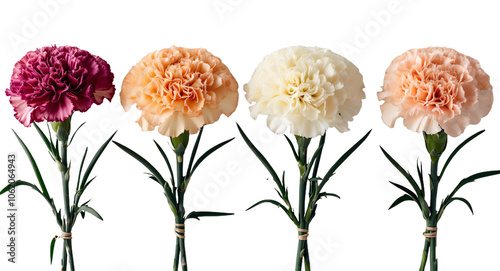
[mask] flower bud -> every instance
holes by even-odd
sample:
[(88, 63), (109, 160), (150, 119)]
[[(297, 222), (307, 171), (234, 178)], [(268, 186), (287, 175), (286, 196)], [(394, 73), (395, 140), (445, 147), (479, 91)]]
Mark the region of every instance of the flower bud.
[(67, 142), (71, 129), (71, 116), (62, 122), (51, 122), (51, 125), (56, 134), (57, 139), (62, 142)]
[(443, 131), (445, 130), (441, 130), (440, 132), (433, 134), (428, 134), (424, 132), (424, 137), (426, 145), (427, 150), (431, 157), (432, 162), (435, 163), (437, 162), (441, 155), (445, 150), (447, 145), (447, 134)]
[(189, 142), (189, 135), (190, 135), (188, 131), (184, 131), (183, 133), (176, 137), (172, 137), (171, 140), (175, 153), (179, 156), (185, 155), (184, 154)]

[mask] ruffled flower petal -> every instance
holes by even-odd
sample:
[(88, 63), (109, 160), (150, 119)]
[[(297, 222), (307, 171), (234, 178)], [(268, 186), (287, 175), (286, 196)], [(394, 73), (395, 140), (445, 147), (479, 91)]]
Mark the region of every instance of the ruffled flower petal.
[(111, 99), (114, 93), (113, 75), (108, 64), (102, 59), (76, 47), (66, 46), (59, 47), (49, 46), (28, 52), (15, 66), (12, 74), (10, 88), (5, 91), (8, 95), (16, 113), (16, 118), (24, 125), (29, 127), (32, 122), (49, 121), (62, 121), (69, 117), (75, 111), (86, 112), (94, 103), (101, 104), (104, 98)]
[(415, 132), (419, 132), (420, 133), (424, 131), (429, 134), (433, 134), (438, 132), (442, 129), (441, 128), (436, 120), (431, 116), (423, 114), (420, 114), (416, 115), (411, 115), (407, 116), (404, 120), (404, 125), (409, 129)]
[(32, 123), (32, 119), (31, 115), (34, 109), (34, 108), (28, 106), (26, 101), (20, 98), (22, 97), (19, 96), (11, 96), (10, 98), (10, 102), (11, 104), (14, 108), (15, 112), (15, 116), (23, 125), (27, 127)]
[(198, 117), (194, 118), (188, 117), (180, 112), (174, 112), (171, 116), (158, 126), (158, 132), (163, 135), (167, 136), (171, 134), (180, 134), (185, 131), (189, 131), (190, 135), (196, 133), (204, 123), (204, 119), (203, 116)]
[(383, 122), (392, 128), (397, 118), (402, 117), (407, 128), (413, 131), (420, 132), (424, 131), (429, 134), (438, 133), (442, 128), (449, 136), (459, 136), (469, 124), (476, 124), (489, 113), (493, 100), (492, 87), (489, 81), (489, 77), (480, 66), (478, 61), (462, 54), (452, 49), (440, 47), (432, 47), (421, 49), (412, 49), (394, 59), (386, 72), (382, 89), (378, 94), (378, 99), (384, 102), (381, 106)]
[(358, 114), (361, 108), (361, 100), (365, 98), (362, 76), (354, 65), (346, 59), (326, 49), (311, 47), (296, 46), (282, 49), (266, 56), (256, 69), (250, 81), (244, 85), (246, 99), (251, 103), (250, 110), (251, 117), (256, 119), (258, 115), (267, 115), (267, 125), (274, 133), (284, 133), (289, 127), (292, 134), (311, 138), (324, 134), (328, 128), (334, 127), (340, 132), (348, 131), (348, 122), (353, 120), (354, 116)]
[(175, 46), (150, 53), (132, 68), (124, 79), (120, 95), (122, 107), (127, 111), (135, 104), (137, 108), (143, 111), (138, 123), (144, 131), (150, 131), (157, 127), (159, 133), (171, 137), (175, 137), (187, 130), (192, 134), (196, 133), (202, 126), (213, 123), (219, 119), (222, 113), (229, 117), (235, 110), (238, 103), (238, 84), (228, 69), (220, 60), (205, 49), (190, 49)]

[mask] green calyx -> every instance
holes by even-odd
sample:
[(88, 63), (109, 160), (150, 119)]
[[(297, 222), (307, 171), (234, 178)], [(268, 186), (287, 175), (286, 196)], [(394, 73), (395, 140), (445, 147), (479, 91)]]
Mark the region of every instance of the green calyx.
[(433, 134), (431, 134), (423, 133), (427, 150), (431, 157), (432, 162), (435, 163), (437, 162), (442, 154), (445, 150), (447, 145), (447, 134), (443, 131), (445, 130), (441, 130), (440, 132)]
[(176, 137), (172, 137), (171, 140), (172, 146), (173, 144), (174, 152), (179, 156), (183, 156), (188, 145), (189, 141), (189, 131), (184, 131), (183, 133)]
[(67, 142), (68, 140), (69, 135), (71, 131), (71, 116), (65, 120), (61, 122), (51, 122), (52, 129), (55, 131), (57, 139), (61, 141), (62, 142)]
[(311, 141), (311, 138), (308, 138), (300, 136), (295, 135), (296, 140), (298, 145), (298, 158), (300, 173), (302, 174), (306, 171), (307, 151), (308, 147)]

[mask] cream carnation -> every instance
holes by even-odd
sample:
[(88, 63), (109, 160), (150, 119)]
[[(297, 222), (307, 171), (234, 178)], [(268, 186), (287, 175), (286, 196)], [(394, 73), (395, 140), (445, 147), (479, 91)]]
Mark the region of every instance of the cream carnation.
[(238, 84), (228, 68), (223, 64), (219, 58), (213, 55), (205, 49), (191, 49), (172, 46), (174, 47), (164, 49), (150, 53), (131, 69), (124, 79), (120, 95), (122, 105), (127, 112), (134, 103), (142, 112), (138, 122), (144, 131), (154, 130), (158, 125), (158, 132), (169, 137), (176, 137), (185, 131), (194, 134), (204, 125), (213, 123), (218, 120), (221, 114), (228, 116), (232, 114), (238, 105)]
[(247, 100), (252, 104), (250, 108), (251, 116), (256, 119), (259, 114), (268, 115), (267, 122), (268, 127), (275, 133), (283, 133), (290, 127), (291, 134), (311, 138), (324, 134), (329, 127), (334, 127), (341, 132), (349, 131), (348, 122), (353, 120), (354, 116), (358, 114), (361, 108), (361, 101), (365, 98), (364, 87), (362, 76), (356, 66), (342, 56), (338, 55), (327, 49), (312, 47), (295, 46), (279, 50), (265, 57), (256, 69), (249, 83), (244, 85)]
[(404, 124), (408, 129), (418, 132), (424, 131), (429, 134), (438, 133), (442, 128), (449, 135), (455, 137), (462, 134), (468, 124), (476, 124), (489, 113), (493, 100), (492, 87), (489, 81), (489, 77), (480, 66), (478, 61), (449, 48), (432, 47), (423, 49), (412, 49), (394, 59), (386, 72), (382, 91), (378, 93), (379, 100), (385, 101), (381, 106), (383, 122), (392, 128), (399, 117), (404, 118)]

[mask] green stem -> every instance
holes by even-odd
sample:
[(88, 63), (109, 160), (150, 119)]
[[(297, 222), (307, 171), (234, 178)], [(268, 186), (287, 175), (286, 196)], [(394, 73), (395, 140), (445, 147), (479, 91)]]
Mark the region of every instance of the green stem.
[[(305, 220), (305, 211), (304, 213), (305, 205), (306, 183), (306, 181), (303, 181), (301, 177), (300, 183), (299, 198), (299, 215), (300, 229), (307, 229), (307, 224)], [(299, 240), (298, 244), (296, 260), (296, 266), (295, 270), (300, 271), (302, 266), (303, 257), (306, 252), (307, 245), (306, 247), (307, 241), (305, 240)], [(299, 236), (300, 235), (307, 234), (302, 232), (298, 232)]]
[(308, 249), (308, 244), (306, 240), (304, 247), (305, 247), (304, 262), (305, 267), (305, 271), (310, 271), (310, 261)]
[[(298, 228), (302, 229), (307, 230), (308, 228), (307, 222), (305, 218), (305, 201), (307, 182), (307, 176), (304, 175), (306, 171), (307, 161), (307, 150), (308, 144), (301, 144), (301, 140), (298, 140), (299, 168), (301, 176), (299, 182), (300, 182), (299, 189), (299, 218), (298, 216), (300, 227)], [(307, 240), (299, 240), (298, 244), (296, 260), (296, 264), (295, 271), (301, 271), (303, 259), (303, 256), (307, 253)], [(300, 236), (308, 233), (302, 232), (298, 232)]]
[(72, 244), (72, 240), (66, 240), (67, 249), (69, 257), (69, 261), (70, 269), (71, 271), (75, 271), (74, 262)]
[(180, 238), (176, 237), (176, 244), (174, 256), (174, 262), (173, 269), (174, 271), (178, 271), (178, 265), (179, 261), (180, 249), (179, 239)]
[[(437, 215), (436, 206), (437, 202), (438, 184), (438, 159), (436, 159), (435, 162), (431, 162), (431, 201), (430, 206), (431, 212), (431, 216), (428, 227), (437, 227)], [(436, 247), (436, 238), (429, 238), (430, 248), (430, 271), (437, 271), (438, 265), (437, 266)]]
[(430, 243), (426, 238), (425, 242), (422, 257), (421, 264), (419, 270), (420, 271), (424, 271), (425, 269), (425, 267), (428, 257)]
[[(177, 154), (177, 179), (178, 205), (179, 209), (178, 212), (178, 216), (176, 220), (176, 224), (180, 224), (182, 225), (185, 223), (184, 218), (185, 212), (183, 203), (184, 199), (185, 187), (183, 187), (184, 178), (183, 173), (183, 155)], [(185, 239), (177, 237), (177, 241), (179, 245), (181, 266), (183, 271), (188, 271), (185, 244)], [(185, 227), (176, 227), (179, 228), (185, 229)], [(179, 233), (180, 235), (185, 236), (183, 233)]]
[(61, 261), (62, 267), (61, 271), (66, 271), (67, 269), (67, 258), (66, 247), (63, 243), (63, 248), (62, 252), (63, 252)]
[[(67, 233), (71, 233), (72, 221), (72, 217), (70, 209), (69, 196), (69, 172), (67, 160), (67, 141), (60, 141), (61, 157), (61, 166), (60, 170), (61, 174), (63, 190), (64, 206), (66, 216), (66, 220), (64, 224), (66, 225), (64, 231)], [(69, 258), (70, 271), (75, 271), (73, 253), (72, 244), (71, 239), (67, 240), (64, 240), (64, 246), (67, 251)]]
[[(183, 271), (187, 271), (188, 270), (186, 254), (185, 245), (185, 240), (186, 239), (177, 237), (177, 241), (179, 244), (180, 256), (180, 260), (181, 266)], [(179, 219), (178, 222), (178, 224), (184, 224), (184, 219)], [(180, 228), (184, 229), (184, 227), (177, 227)], [(183, 235), (184, 237), (184, 234), (180, 234)]]

